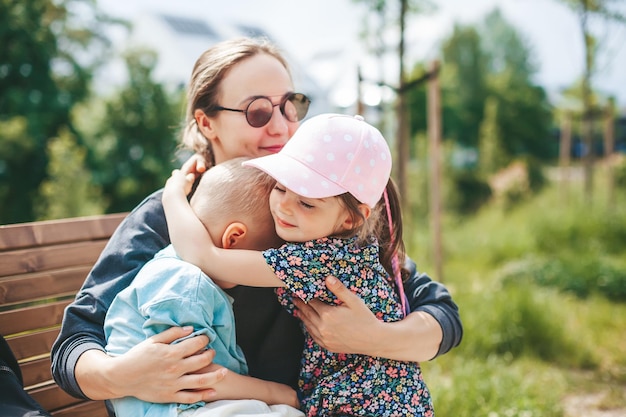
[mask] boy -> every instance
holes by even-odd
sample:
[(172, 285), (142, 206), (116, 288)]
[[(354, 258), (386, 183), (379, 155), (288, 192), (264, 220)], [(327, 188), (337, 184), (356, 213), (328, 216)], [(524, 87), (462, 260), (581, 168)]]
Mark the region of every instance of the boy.
[[(249, 398), (259, 401), (198, 403), (190, 405), (150, 403), (131, 397), (112, 400), (117, 416), (175, 416), (226, 415), (231, 412), (240, 412), (242, 408), (251, 407), (261, 415), (264, 410), (286, 416), (303, 415), (293, 408), (298, 406), (295, 391), (286, 385), (265, 381), (247, 376), (247, 365), (243, 354), (236, 342), (231, 298), (213, 281), (195, 266), (181, 260), (170, 245), (158, 253), (141, 270), (131, 285), (116, 296), (106, 316), (104, 328), (107, 341), (106, 351), (112, 356), (123, 354), (142, 341), (173, 326), (194, 326), (194, 335), (205, 334), (210, 338), (208, 347), (216, 351), (213, 367), (219, 365), (230, 370), (216, 388), (216, 401)], [(227, 249), (235, 248), (263, 250), (283, 243), (276, 235), (267, 199), (275, 183), (269, 176), (241, 166), (243, 158), (237, 158), (215, 166), (203, 175), (190, 202), (195, 214), (214, 238), (215, 245)]]

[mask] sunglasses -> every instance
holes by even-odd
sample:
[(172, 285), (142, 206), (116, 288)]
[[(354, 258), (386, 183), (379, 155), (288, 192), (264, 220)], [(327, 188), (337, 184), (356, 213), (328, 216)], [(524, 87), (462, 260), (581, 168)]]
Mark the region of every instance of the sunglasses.
[(274, 107), (278, 106), (282, 115), (290, 122), (297, 122), (302, 120), (307, 114), (311, 100), (305, 95), (301, 93), (286, 93), (278, 104), (274, 104), (269, 97), (263, 96), (254, 97), (252, 101), (247, 105), (245, 110), (235, 109), (219, 106), (214, 107), (214, 111), (226, 111), (239, 112), (245, 114), (248, 124), (253, 127), (258, 128), (265, 126), (272, 118)]

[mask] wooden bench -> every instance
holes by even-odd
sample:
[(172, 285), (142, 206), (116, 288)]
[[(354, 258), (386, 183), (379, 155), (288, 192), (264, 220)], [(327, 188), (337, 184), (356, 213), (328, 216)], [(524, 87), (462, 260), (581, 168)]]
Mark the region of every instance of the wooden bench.
[(59, 331), (64, 309), (73, 299), (109, 238), (126, 214), (117, 214), (0, 226), (0, 334), (4, 335), (20, 364), (27, 392), (54, 416), (71, 417), (107, 417), (104, 401), (87, 401), (70, 396), (57, 386), (52, 378), (50, 368), (50, 351)]

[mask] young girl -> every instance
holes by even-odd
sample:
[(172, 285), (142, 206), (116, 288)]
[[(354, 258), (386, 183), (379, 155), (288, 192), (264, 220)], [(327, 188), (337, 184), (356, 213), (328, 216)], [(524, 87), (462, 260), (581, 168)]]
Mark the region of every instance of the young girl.
[[(263, 170), (278, 182), (270, 195), (270, 208), (277, 234), (288, 243), (279, 248), (259, 252), (253, 251), (221, 250), (213, 245), (209, 236), (193, 214), (186, 199), (192, 178), (175, 171), (165, 186), (163, 202), (173, 245), (182, 258), (197, 265), (215, 279), (250, 286), (276, 286), (280, 302), (291, 314), (296, 314), (292, 301), (294, 296), (307, 302), (314, 298), (335, 304), (336, 298), (325, 288), (324, 279), (330, 274), (359, 295), (382, 322), (401, 321), (406, 311), (399, 266), (404, 259), (404, 250), (401, 238), (401, 219), (397, 194), (390, 178), (391, 158), (389, 148), (380, 132), (360, 118), (327, 113), (305, 121), (280, 153), (251, 160), (243, 164)], [(433, 416), (431, 397), (421, 375), (419, 364), (363, 355), (334, 353), (324, 349), (307, 334), (305, 350), (303, 354), (298, 393), (302, 408), (308, 416), (344, 415), (407, 416)], [(390, 242), (380, 248), (378, 242)]]

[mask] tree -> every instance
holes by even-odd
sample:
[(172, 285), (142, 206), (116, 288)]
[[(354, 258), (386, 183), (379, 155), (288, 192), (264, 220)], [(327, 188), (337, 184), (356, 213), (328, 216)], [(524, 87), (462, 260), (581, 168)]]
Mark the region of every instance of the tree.
[[(61, 126), (70, 126), (70, 109), (87, 96), (89, 83), (93, 69), (105, 55), (104, 51), (108, 45), (105, 39), (100, 36), (102, 26), (111, 21), (97, 11), (94, 0), (32, 0), (24, 2), (4, 0), (0, 4), (0, 98), (0, 122), (10, 123), (17, 116), (25, 121), (23, 133), (24, 144), (12, 148), (15, 152), (0, 155), (5, 170), (0, 176), (0, 189), (10, 189), (11, 198), (3, 201), (0, 222), (18, 222), (32, 220), (36, 191), (45, 176), (47, 162), (45, 149), (49, 138), (55, 137)], [(4, 133), (0, 132), (0, 140), (6, 140)]]
[(492, 97), (487, 99), (485, 107), (485, 116), (481, 124), (480, 130), (479, 149), (479, 170), (485, 178), (506, 166), (509, 160), (505, 155), (498, 123), (498, 107), (496, 99)]
[(76, 143), (76, 138), (64, 127), (58, 137), (48, 142), (47, 154), (49, 162), (47, 168), (47, 177), (41, 184), (36, 209), (38, 220), (65, 218), (99, 214), (103, 213), (105, 205), (100, 188), (93, 184), (91, 174), (85, 166), (86, 149), (81, 147)]
[(442, 48), (443, 62), (442, 78), (444, 109), (444, 136), (464, 146), (476, 147), (478, 143), (479, 131), (485, 107), (485, 102), (489, 93), (487, 77), (490, 71), (489, 57), (484, 50), (482, 41), (477, 29), (470, 26), (455, 25), (452, 34), (449, 39), (445, 41)]
[[(533, 82), (535, 68), (529, 49), (523, 39), (497, 9), (485, 17), (484, 23), (475, 27), (456, 25), (450, 38), (444, 41), (442, 49), (444, 62), (442, 76), (444, 116), (444, 136), (465, 147), (478, 147), (481, 127), (485, 121), (485, 110), (492, 106), (496, 108), (489, 121), (492, 132), (498, 132), (500, 151), (498, 161), (505, 162), (517, 156), (528, 154), (543, 159), (551, 157), (552, 148), (550, 142), (551, 109), (544, 90)], [(494, 104), (487, 105), (488, 100)]]
[(173, 169), (180, 164), (173, 157), (176, 149), (181, 105), (178, 94), (174, 95), (167, 92), (164, 86), (152, 80), (152, 73), (157, 58), (153, 52), (144, 50), (131, 50), (124, 55), (128, 72), (128, 84), (103, 103), (103, 117), (98, 121), (99, 125), (90, 137), (85, 136), (91, 150), (90, 163), (96, 174), (94, 179), (101, 187), (108, 202), (107, 213), (129, 211), (146, 196), (162, 187)]
[[(406, 195), (406, 167), (408, 163), (409, 151), (409, 123), (406, 103), (407, 79), (405, 72), (405, 26), (409, 14), (431, 10), (434, 6), (429, 0), (399, 0), (397, 3), (383, 0), (353, 0), (367, 5), (369, 10), (379, 16), (380, 26), (373, 31), (377, 39), (374, 43), (377, 47), (376, 53), (380, 60), (384, 55), (384, 51), (390, 50), (381, 38), (388, 27), (398, 27), (397, 60), (399, 65), (397, 82), (395, 82), (398, 101), (397, 106), (398, 132), (396, 142), (397, 151), (395, 159), (396, 175), (398, 187), (401, 196)], [(380, 84), (384, 84), (386, 80), (381, 80)], [(367, 32), (363, 35), (367, 38)], [(407, 200), (403, 199), (403, 205)]]
[(621, 8), (624, 4), (623, 0), (559, 0), (574, 11), (578, 17), (584, 48), (584, 69), (581, 86), (581, 92), (583, 112), (583, 118), (582, 135), (586, 150), (584, 158), (584, 188), (588, 201), (591, 201), (593, 182), (593, 115), (594, 111), (592, 103), (593, 79), (596, 68), (596, 58), (599, 47), (597, 40), (592, 31), (592, 20), (626, 23), (626, 16)]

